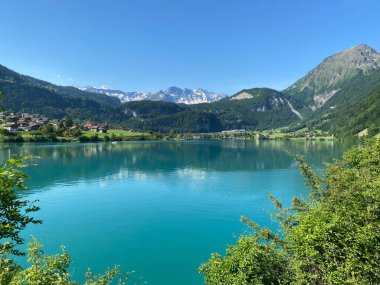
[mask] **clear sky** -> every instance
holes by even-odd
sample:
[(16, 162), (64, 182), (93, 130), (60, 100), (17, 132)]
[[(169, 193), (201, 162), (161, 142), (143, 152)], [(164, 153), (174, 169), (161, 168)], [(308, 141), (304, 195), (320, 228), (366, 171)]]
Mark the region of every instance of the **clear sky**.
[(283, 89), (302, 76), (326, 57), (357, 44), (365, 43), (380, 51), (380, 0), (264, 0), (260, 1), (252, 0), (2, 0), (0, 4), (0, 63), (18, 72), (62, 85), (97, 86), (105, 85), (126, 91), (156, 91), (173, 85), (181, 87), (195, 88), (200, 87), (213, 91), (231, 94), (243, 88), (266, 87)]

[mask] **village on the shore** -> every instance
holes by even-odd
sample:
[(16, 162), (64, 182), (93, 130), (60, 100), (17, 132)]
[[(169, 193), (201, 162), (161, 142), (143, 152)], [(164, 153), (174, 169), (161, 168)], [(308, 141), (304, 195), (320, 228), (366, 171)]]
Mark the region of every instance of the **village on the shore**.
[(326, 133), (318, 130), (311, 131), (306, 128), (291, 132), (282, 130), (252, 131), (243, 129), (227, 130), (216, 133), (194, 133), (178, 134), (171, 132), (164, 134), (149, 132), (141, 132), (123, 128), (113, 128), (108, 123), (100, 124), (95, 124), (88, 122), (82, 123), (74, 122), (69, 115), (61, 119), (51, 118), (40, 114), (22, 113), (17, 113), (8, 111), (4, 111), (0, 113), (0, 137), (2, 141), (82, 141), (94, 141), (105, 140), (103, 141), (153, 139), (157, 140), (162, 139), (260, 139), (264, 140), (269, 139), (314, 139), (322, 140), (335, 138)]
[(91, 131), (95, 132), (106, 133), (109, 128), (108, 124), (76, 124), (68, 117), (61, 120), (59, 119), (52, 119), (42, 115), (36, 114), (24, 113), (4, 112), (0, 112), (0, 121), (2, 128), (10, 132), (29, 131), (36, 131), (40, 130), (43, 126), (48, 125), (57, 128), (61, 127), (60, 123), (64, 125), (65, 119), (72, 122), (67, 123), (71, 126), (66, 126), (72, 131), (78, 129), (85, 131)]

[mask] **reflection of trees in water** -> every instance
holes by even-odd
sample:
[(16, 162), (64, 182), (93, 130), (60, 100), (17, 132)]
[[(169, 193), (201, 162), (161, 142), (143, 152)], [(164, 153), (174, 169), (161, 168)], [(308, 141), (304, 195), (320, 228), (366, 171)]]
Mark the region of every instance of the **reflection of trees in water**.
[(99, 178), (124, 172), (137, 172), (141, 173), (160, 172), (170, 172), (183, 169), (190, 169), (206, 171), (251, 171), (269, 169), (281, 169), (288, 168), (294, 165), (293, 154), (306, 154), (306, 160), (313, 165), (319, 165), (323, 162), (327, 162), (340, 156), (341, 148), (335, 142), (295, 141), (261, 141), (227, 140), (222, 141), (160, 142), (119, 142), (115, 144), (109, 143), (49, 145), (3, 145), (0, 154), (2, 162), (12, 153), (23, 155), (33, 155), (42, 157), (36, 161), (38, 166), (29, 168), (27, 172), (33, 177), (33, 188), (41, 188), (57, 183), (73, 183), (79, 180)]

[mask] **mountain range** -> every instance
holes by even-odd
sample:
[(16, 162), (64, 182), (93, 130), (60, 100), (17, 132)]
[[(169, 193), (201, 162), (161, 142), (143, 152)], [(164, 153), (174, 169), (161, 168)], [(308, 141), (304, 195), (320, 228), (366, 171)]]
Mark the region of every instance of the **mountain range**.
[(227, 95), (224, 94), (217, 94), (206, 90), (201, 88), (195, 89), (181, 88), (174, 86), (170, 87), (165, 90), (161, 90), (157, 92), (153, 93), (149, 92), (126, 92), (118, 90), (113, 90), (107, 87), (103, 86), (99, 88), (88, 86), (86, 87), (76, 87), (80, 90), (99, 94), (104, 94), (110, 96), (116, 97), (123, 103), (133, 101), (151, 100), (152, 101), (161, 101), (178, 103), (191, 104), (208, 103), (217, 101), (221, 99)]
[(292, 129), (306, 127), (322, 129), (338, 135), (347, 134), (355, 134), (365, 129), (369, 129), (375, 133), (380, 124), (380, 54), (368, 45), (361, 44), (328, 57), (304, 76), (284, 90), (279, 91), (268, 88), (250, 88), (242, 90), (231, 96), (225, 96), (200, 89), (184, 89), (173, 87), (155, 93), (129, 92), (92, 87), (80, 88), (58, 86), (50, 83), (17, 73), (0, 65), (0, 90), (4, 92), (3, 108), (17, 111), (34, 112), (58, 118), (69, 115), (76, 119), (110, 123), (139, 130), (165, 132), (172, 130), (179, 132), (207, 132), (234, 129), (264, 130), (288, 126)]

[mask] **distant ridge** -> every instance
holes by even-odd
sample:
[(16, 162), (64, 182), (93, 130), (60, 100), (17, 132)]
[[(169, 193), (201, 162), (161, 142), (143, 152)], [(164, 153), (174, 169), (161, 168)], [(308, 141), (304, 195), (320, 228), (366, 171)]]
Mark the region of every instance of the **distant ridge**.
[(161, 101), (178, 103), (189, 104), (209, 103), (217, 101), (221, 99), (227, 95), (214, 93), (201, 88), (195, 89), (181, 88), (174, 86), (170, 87), (165, 90), (161, 90), (157, 92), (153, 93), (149, 92), (126, 92), (119, 90), (113, 90), (107, 87), (100, 87), (98, 88), (90, 86), (85, 87), (76, 87), (81, 90), (116, 97), (123, 103), (127, 102), (144, 100)]
[(231, 96), (225, 96), (201, 89), (184, 89), (174, 86), (154, 93), (126, 92), (110, 89), (105, 86), (98, 88), (91, 87), (79, 88), (61, 86), (20, 74), (0, 65), (0, 89), (5, 97), (0, 103), (3, 109), (19, 112), (30, 112), (57, 118), (69, 115), (79, 121), (106, 122), (122, 127), (145, 131), (167, 132), (171, 131), (183, 133), (194, 132), (211, 132), (234, 129), (257, 130), (267, 130), (290, 126), (294, 129), (298, 128), (321, 129), (337, 135), (362, 133), (365, 129), (372, 135), (379, 131), (380, 121), (380, 54), (368, 45), (361, 44), (326, 58), (316, 67), (285, 90), (279, 91), (268, 88), (258, 88), (244, 89)]

